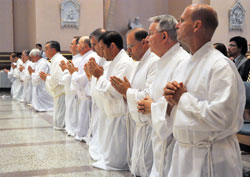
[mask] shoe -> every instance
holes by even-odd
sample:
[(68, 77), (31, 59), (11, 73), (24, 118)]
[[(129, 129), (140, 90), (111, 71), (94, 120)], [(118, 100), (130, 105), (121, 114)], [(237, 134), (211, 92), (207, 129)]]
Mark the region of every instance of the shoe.
[(69, 136), (74, 137), (75, 135), (75, 133), (67, 132), (67, 136)]
[(82, 141), (86, 142), (87, 145), (89, 145), (90, 138), (86, 136), (87, 137), (83, 137), (82, 140)]
[(54, 126), (53, 125), (53, 129), (59, 131), (64, 131), (66, 129), (58, 127)]
[(80, 137), (76, 135), (75, 138), (75, 140), (82, 142), (85, 142), (83, 138), (84, 137)]

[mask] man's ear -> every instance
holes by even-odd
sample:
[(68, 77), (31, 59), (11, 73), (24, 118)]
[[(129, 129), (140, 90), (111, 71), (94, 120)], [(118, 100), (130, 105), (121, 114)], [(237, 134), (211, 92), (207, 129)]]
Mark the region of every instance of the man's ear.
[(113, 41), (110, 45), (110, 48), (113, 49), (116, 47), (115, 43)]
[(146, 39), (142, 39), (142, 42), (141, 40), (142, 45), (143, 45), (147, 43)]
[(164, 40), (168, 38), (168, 33), (165, 31), (163, 31), (162, 34), (162, 39)]
[(201, 20), (196, 20), (194, 23), (194, 32), (195, 32), (201, 28), (202, 26), (203, 25)]

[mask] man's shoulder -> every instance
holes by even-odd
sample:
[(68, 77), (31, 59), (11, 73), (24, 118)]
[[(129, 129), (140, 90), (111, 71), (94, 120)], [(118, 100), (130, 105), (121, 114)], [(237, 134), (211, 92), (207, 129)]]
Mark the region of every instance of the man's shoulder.
[(67, 60), (61, 53), (57, 53), (55, 57), (56, 62), (57, 61), (61, 61), (62, 60), (67, 61)]
[(240, 58), (241, 58), (241, 62), (244, 63), (248, 61), (248, 59), (243, 55), (241, 55)]
[(37, 63), (42, 64), (49, 64), (49, 61), (44, 58), (42, 58), (35, 64), (39, 64)]
[(176, 55), (179, 55), (182, 60), (185, 59), (189, 59), (191, 57), (190, 53), (189, 53), (180, 46), (179, 47), (179, 48), (177, 52), (176, 51)]

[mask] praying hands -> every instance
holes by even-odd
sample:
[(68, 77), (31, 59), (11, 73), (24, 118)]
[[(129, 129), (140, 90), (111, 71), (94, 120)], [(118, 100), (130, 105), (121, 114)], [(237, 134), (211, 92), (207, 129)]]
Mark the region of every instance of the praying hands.
[(91, 79), (92, 75), (89, 70), (89, 65), (87, 62), (84, 66), (84, 68), (83, 68), (85, 72), (88, 79), (89, 81)]
[(35, 72), (35, 70), (33, 70), (31, 66), (28, 66), (28, 69), (29, 75), (32, 75), (33, 72)]
[(65, 69), (68, 69), (68, 66), (69, 62), (67, 62), (67, 65), (63, 59), (59, 65), (61, 68), (63, 72)]
[(9, 70), (5, 68), (4, 67), (4, 72), (8, 73), (9, 72), (11, 71)]
[(171, 82), (168, 82), (168, 83), (164, 89), (164, 93), (163, 95), (168, 102), (172, 107), (175, 105), (177, 105), (183, 93), (187, 92), (187, 90), (183, 83), (181, 82), (182, 83), (178, 83), (175, 81)]
[(69, 71), (71, 75), (75, 72), (78, 72), (78, 68), (73, 65), (75, 64), (68, 62), (67, 64), (67, 68)]
[(153, 102), (152, 98), (151, 98), (148, 96), (146, 97), (142, 100), (138, 102), (138, 107), (137, 105), (138, 111), (139, 112), (143, 114), (150, 114), (151, 112), (151, 105)]
[(47, 79), (48, 74), (44, 72), (40, 72), (39, 74), (41, 79), (45, 81), (46, 81), (46, 77)]
[(124, 96), (122, 97), (126, 97), (127, 90), (130, 88), (131, 88), (130, 82), (128, 81), (127, 77), (124, 77), (124, 81), (119, 78), (115, 76), (111, 76), (110, 79), (111, 84), (117, 91), (118, 92)]
[(98, 79), (99, 79), (99, 77), (103, 75), (104, 70), (103, 67), (99, 66), (96, 62), (94, 58), (90, 58), (88, 64), (88, 69), (89, 73)]

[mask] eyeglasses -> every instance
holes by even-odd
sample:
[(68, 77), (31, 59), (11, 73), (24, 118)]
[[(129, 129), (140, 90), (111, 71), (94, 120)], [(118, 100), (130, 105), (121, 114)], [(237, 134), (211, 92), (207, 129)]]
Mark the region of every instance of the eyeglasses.
[(161, 31), (149, 31), (148, 36), (151, 36), (157, 33), (163, 32)]
[(168, 33), (169, 33), (177, 30), (175, 29), (171, 29), (169, 30), (154, 31), (149, 31), (148, 36), (151, 36), (157, 33), (167, 32)]
[(136, 44), (140, 42), (141, 41), (137, 41), (131, 44), (128, 44), (127, 47), (128, 50), (130, 47), (130, 49), (134, 47)]
[(229, 47), (236, 47), (238, 45), (234, 44), (229, 44)]

